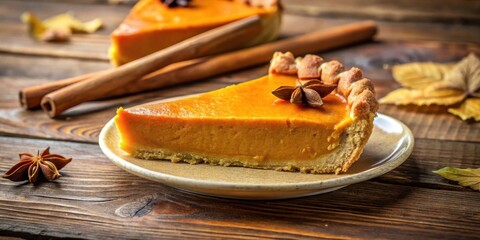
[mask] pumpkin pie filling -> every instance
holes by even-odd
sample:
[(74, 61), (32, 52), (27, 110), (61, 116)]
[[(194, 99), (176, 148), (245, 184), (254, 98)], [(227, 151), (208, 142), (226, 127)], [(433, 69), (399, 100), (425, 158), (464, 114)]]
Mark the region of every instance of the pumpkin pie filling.
[(270, 161), (309, 160), (330, 151), (336, 140), (333, 132), (343, 130), (339, 123), (349, 118), (346, 101), (341, 95), (333, 93), (324, 98), (325, 106), (321, 111), (301, 105), (294, 105), (276, 98), (270, 92), (277, 87), (294, 83), (295, 77), (274, 74), (235, 86), (188, 98), (170, 102), (151, 104), (125, 110), (119, 109), (116, 122), (123, 135), (121, 148), (137, 156), (136, 149), (153, 149), (161, 147), (170, 152), (186, 152), (199, 156), (206, 154), (220, 158), (237, 158), (241, 160), (246, 160), (259, 165), (266, 164)]

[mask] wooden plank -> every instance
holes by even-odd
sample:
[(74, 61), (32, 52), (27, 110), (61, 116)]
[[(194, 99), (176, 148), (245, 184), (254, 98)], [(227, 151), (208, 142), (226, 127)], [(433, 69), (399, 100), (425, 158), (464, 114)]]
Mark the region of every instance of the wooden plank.
[[(108, 61), (107, 51), (109, 44), (108, 34), (119, 24), (129, 11), (129, 6), (116, 6), (97, 4), (90, 4), (43, 1), (39, 2), (31, 0), (18, 1), (12, 0), (4, 0), (0, 6), (0, 23), (1, 33), (0, 52), (35, 55), (103, 60)], [(39, 17), (44, 18), (68, 11), (73, 11), (80, 19), (85, 20), (101, 17), (106, 25), (104, 29), (94, 34), (80, 35), (75, 35), (71, 42), (62, 44), (42, 43), (31, 39), (26, 32), (26, 27), (20, 22), (19, 17), (23, 11), (31, 11), (38, 13)], [(378, 21), (379, 29), (378, 40), (394, 41), (405, 40), (437, 41), (473, 43), (480, 43), (480, 25), (465, 25), (461, 27), (457, 25), (433, 23), (402, 23), (383, 21)], [(285, 14), (282, 29), (282, 37), (290, 36), (358, 21), (358, 19), (348, 18), (343, 19), (323, 17), (314, 17)]]
[[(468, 43), (480, 44), (480, 26), (476, 25), (466, 25), (446, 24), (422, 22), (393, 22), (376, 20), (379, 30), (375, 40), (384, 41), (426, 41), (445, 42)], [(317, 17), (296, 15), (286, 13), (284, 17), (282, 28), (282, 34), (289, 36), (311, 31), (314, 29), (321, 29), (345, 24), (353, 22), (360, 20), (350, 17), (340, 18)]]
[(462, 168), (476, 168), (480, 167), (480, 162), (477, 160), (480, 155), (480, 144), (477, 142), (464, 142), (444, 140), (420, 139), (416, 138), (414, 149), (410, 158), (399, 167), (389, 173), (373, 180), (384, 183), (390, 183), (428, 188), (464, 191), (467, 189), (446, 180), (437, 175), (431, 172), (448, 166)]
[[(0, 171), (4, 172), (16, 161), (18, 152), (32, 152), (49, 145), (53, 151), (75, 159), (61, 171), (64, 176), (55, 182), (34, 185), (11, 182), (0, 178), (0, 218), (10, 220), (0, 222), (0, 234), (14, 236), (19, 233), (37, 235), (44, 237), (96, 238), (151, 238), (160, 236), (166, 238), (180, 237), (205, 238), (330, 238), (379, 238), (400, 239), (411, 238), (434, 239), (442, 238), (461, 239), (474, 239), (478, 237), (479, 207), (480, 195), (473, 190), (461, 189), (457, 191), (407, 186), (376, 181), (369, 181), (353, 185), (331, 193), (304, 198), (279, 201), (247, 201), (222, 199), (181, 192), (157, 183), (136, 177), (116, 167), (104, 157), (96, 145), (66, 142), (0, 137)], [(381, 177), (382, 181), (400, 174), (406, 179), (425, 180), (437, 184), (448, 185), (446, 181), (428, 171), (419, 175), (411, 168), (429, 169), (443, 163), (462, 150), (466, 157), (458, 158), (458, 167), (480, 167), (479, 163), (474, 161), (480, 150), (477, 144), (457, 142), (449, 148), (450, 142), (440, 141), (432, 145), (430, 140), (420, 140), (407, 163), (393, 172)], [(444, 148), (438, 153), (432, 152)]]
[(392, 116), (405, 123), (412, 131), (416, 137), (432, 139), (446, 139), (460, 141), (465, 141), (480, 142), (480, 123), (469, 121), (467, 122), (447, 112), (447, 107), (435, 106), (425, 107), (413, 106), (399, 107), (391, 105), (381, 105), (379, 112)]
[(374, 19), (378, 20), (397, 21), (431, 22), (458, 23), (463, 23), (476, 24), (480, 23), (480, 3), (475, 1), (463, 0), (425, 0), (421, 1), (413, 0), (386, 1), (378, 0), (366, 0), (362, 1), (348, 0), (324, 0), (320, 1), (304, 0), (284, 0), (286, 12), (302, 15), (318, 16), (325, 17)]
[[(3, 54), (0, 58), (0, 85), (5, 87), (0, 89), (0, 133), (21, 135), (45, 138), (68, 139), (79, 141), (96, 142), (100, 130), (106, 122), (115, 115), (115, 108), (122, 106), (128, 106), (159, 99), (208, 91), (255, 78), (263, 75), (267, 72), (266, 65), (213, 78), (204, 81), (122, 98), (83, 104), (66, 113), (64, 120), (51, 120), (41, 111), (25, 111), (18, 106), (18, 90), (24, 87), (104, 69), (110, 66), (105, 62), (87, 61), (41, 57), (35, 58)], [(345, 63), (347, 67), (357, 66), (364, 70), (364, 75), (373, 80), (376, 86), (378, 96), (382, 97), (400, 85), (393, 82), (391, 74), (385, 67), (412, 61), (429, 61), (448, 62), (457, 61), (472, 51), (480, 54), (480, 48), (469, 45), (430, 43), (374, 43), (355, 46), (322, 54), (325, 59), (337, 59)], [(391, 105), (382, 105), (379, 111), (399, 119), (410, 127), (417, 138), (424, 138), (480, 142), (480, 130), (479, 123), (467, 123), (446, 112), (446, 108), (438, 107), (421, 108), (417, 107), (398, 107)]]
[[(478, 225), (480, 214), (478, 193), (445, 180), (431, 172), (444, 166), (467, 167), (478, 167), (480, 128), (479, 123), (466, 123), (446, 113), (444, 108), (399, 107), (384, 105), (380, 111), (404, 121), (413, 131), (416, 137), (416, 144), (412, 155), (403, 165), (386, 175), (330, 193), (306, 198), (280, 201), (246, 201), (221, 199), (182, 192), (129, 174), (116, 167), (105, 158), (95, 144), (78, 143), (0, 136), (0, 171), (4, 172), (17, 161), (17, 152), (26, 151), (34, 152), (48, 145), (56, 152), (74, 157), (74, 161), (62, 171), (63, 177), (56, 182), (33, 185), (0, 180), (0, 234), (17, 238), (55, 238), (59, 237), (100, 239), (137, 238), (230, 238), (234, 239), (283, 238), (326, 238), (330, 239), (361, 238), (478, 239)], [(123, 98), (85, 104), (69, 112), (64, 120), (51, 120), (39, 111), (26, 113), (17, 106), (17, 91), (22, 87), (107, 68), (106, 51), (108, 44), (108, 32), (81, 36), (70, 44), (62, 45), (39, 44), (27, 38), (12, 8), (7, 9), (2, 5), (33, 9), (39, 4), (50, 14), (61, 8), (53, 6), (74, 6), (85, 20), (100, 13), (91, 6), (102, 9), (103, 5), (89, 5), (84, 2), (98, 0), (78, 0), (76, 4), (27, 1), (25, 5), (7, 0), (0, 5), (0, 28), (4, 23), (1, 33), (0, 51), (42, 56), (37, 57), (0, 54), (0, 134), (91, 142), (97, 142), (99, 130), (113, 116), (116, 106), (129, 106), (152, 100), (212, 90), (263, 75), (266, 71), (266, 65), (200, 82)], [(382, 96), (399, 86), (393, 82), (388, 68), (395, 64), (414, 61), (432, 61), (445, 62), (456, 61), (471, 51), (479, 53), (480, 26), (462, 26), (428, 23), (403, 23), (381, 22), (379, 39), (396, 41), (401, 39), (455, 41), (477, 43), (470, 45), (436, 43), (382, 42), (352, 47), (321, 54), (327, 59), (338, 59), (350, 66), (360, 66), (367, 77), (374, 79), (378, 95)], [(333, 18), (320, 18), (286, 15), (283, 36), (295, 35), (316, 27), (327, 27), (351, 21)], [(452, 16), (445, 16), (440, 8), (441, 22), (456, 18), (456, 8), (452, 7)], [(117, 12), (108, 12), (108, 18), (121, 20)], [(65, 56), (74, 59), (59, 59), (44, 56)], [(83, 61), (78, 59), (98, 59), (102, 61)], [(424, 4), (418, 3), (418, 9), (422, 9)]]

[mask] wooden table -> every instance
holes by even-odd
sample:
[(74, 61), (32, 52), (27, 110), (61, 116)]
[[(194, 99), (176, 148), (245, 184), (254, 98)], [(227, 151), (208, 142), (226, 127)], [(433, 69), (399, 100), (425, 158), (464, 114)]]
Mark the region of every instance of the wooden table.
[[(397, 118), (410, 127), (415, 136), (416, 141), (413, 153), (403, 165), (383, 176), (326, 194), (289, 200), (269, 201), (249, 201), (224, 199), (187, 193), (132, 175), (118, 168), (102, 154), (97, 144), (99, 131), (105, 123), (115, 115), (115, 109), (120, 106), (130, 106), (154, 100), (212, 90), (266, 74), (266, 65), (216, 77), (203, 81), (121, 98), (83, 104), (69, 111), (59, 120), (49, 119), (42, 111), (25, 111), (19, 107), (17, 95), (21, 88), (108, 68), (107, 51), (109, 43), (108, 35), (127, 13), (130, 5), (108, 5), (104, 0), (79, 0), (68, 2), (49, 0), (1, 0), (0, 8), (0, 172), (5, 172), (17, 161), (19, 152), (34, 152), (49, 145), (53, 151), (75, 158), (62, 172), (63, 177), (56, 181), (35, 185), (0, 179), (0, 235), (31, 239), (63, 238), (113, 239), (126, 238), (140, 239), (159, 238), (332, 238), (447, 239), (480, 239), (480, 192), (456, 185), (431, 172), (445, 166), (479, 168), (480, 164), (480, 123), (465, 122), (451, 115), (442, 107), (399, 107), (382, 104), (380, 112)], [(320, 54), (327, 59), (341, 59), (348, 66), (358, 66), (375, 82), (379, 98), (397, 87), (388, 68), (392, 65), (414, 61), (456, 62), (470, 52), (480, 53), (480, 3), (465, 0), (425, 1), (404, 0), (393, 3), (376, 0), (370, 0), (359, 3), (351, 0), (301, 1), (285, 1), (286, 11), (282, 32), (285, 37), (368, 18), (377, 19), (380, 31), (375, 41)], [(43, 18), (71, 10), (84, 21), (100, 16), (107, 24), (102, 31), (91, 35), (76, 35), (70, 43), (62, 44), (39, 43), (29, 38), (19, 18), (22, 11), (33, 11)]]

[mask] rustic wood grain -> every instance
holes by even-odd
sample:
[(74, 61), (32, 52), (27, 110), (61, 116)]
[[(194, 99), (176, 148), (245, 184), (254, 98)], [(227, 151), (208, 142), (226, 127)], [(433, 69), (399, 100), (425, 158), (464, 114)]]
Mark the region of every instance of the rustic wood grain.
[[(0, 171), (4, 173), (17, 159), (17, 153), (21, 151), (33, 152), (48, 145), (55, 152), (75, 158), (72, 162), (61, 171), (64, 176), (57, 181), (34, 185), (11, 182), (5, 179), (0, 179), (0, 218), (10, 221), (0, 221), (1, 234), (14, 236), (19, 232), (46, 237), (65, 237), (97, 239), (171, 237), (212, 238), (286, 238), (290, 239), (307, 238), (406, 238), (435, 238), (446, 233), (451, 239), (476, 239), (480, 210), (477, 206), (480, 196), (477, 192), (447, 182), (429, 171), (445, 164), (454, 164), (460, 167), (480, 167), (474, 158), (480, 153), (479, 147), (470, 143), (424, 140), (418, 142), (411, 157), (400, 168), (377, 179), (353, 185), (331, 193), (305, 198), (277, 201), (247, 201), (222, 199), (181, 192), (158, 183), (139, 178), (116, 167), (104, 157), (96, 145), (66, 142), (0, 137)], [(462, 150), (467, 157), (451, 162), (449, 158)], [(418, 182), (438, 186), (434, 189), (422, 187)], [(405, 178), (416, 183), (408, 186), (398, 184), (405, 182)], [(439, 161), (429, 153), (444, 148), (438, 152)], [(398, 177), (399, 173), (405, 174), (403, 180)]]
[[(248, 201), (223, 199), (182, 192), (158, 183), (139, 178), (120, 169), (107, 160), (96, 144), (101, 127), (114, 116), (116, 107), (133, 105), (159, 99), (208, 91), (262, 76), (268, 71), (265, 65), (215, 77), (203, 81), (120, 98), (83, 104), (69, 111), (63, 120), (51, 120), (41, 111), (25, 111), (19, 107), (17, 93), (20, 88), (110, 68), (107, 55), (108, 36), (128, 12), (131, 5), (109, 6), (104, 3), (110, 0), (75, 0), (71, 1), (47, 0), (3, 0), (0, 4), (0, 107), (0, 173), (6, 172), (18, 159), (18, 152), (32, 152), (50, 145), (53, 151), (75, 159), (60, 172), (64, 175), (58, 181), (33, 185), (0, 179), (0, 238), (17, 239), (50, 239), (61, 238), (84, 239), (218, 238), (239, 239), (320, 239), (479, 239), (478, 230), (480, 220), (479, 193), (442, 178), (431, 171), (445, 166), (480, 168), (480, 123), (462, 121), (441, 107), (426, 107), (382, 105), (379, 111), (401, 120), (411, 128), (416, 138), (412, 155), (398, 168), (380, 177), (326, 194), (282, 201)], [(371, 0), (362, 1), (344, 0), (333, 1), (285, 0), (286, 6), (281, 38), (368, 18), (377, 19), (380, 31), (375, 42), (321, 53), (325, 59), (338, 59), (348, 66), (359, 66), (367, 77), (373, 79), (379, 97), (400, 86), (393, 81), (389, 68), (397, 64), (415, 61), (455, 62), (471, 52), (480, 53), (479, 2), (464, 0), (389, 1)], [(107, 23), (104, 29), (94, 34), (76, 35), (70, 43), (62, 44), (39, 43), (29, 38), (19, 16), (24, 11), (33, 11), (43, 18), (71, 10), (82, 20), (100, 17)]]
[(415, 139), (415, 146), (412, 154), (408, 160), (399, 167), (389, 173), (372, 180), (384, 183), (389, 183), (429, 188), (465, 191), (465, 188), (443, 179), (440, 179), (438, 175), (432, 173), (432, 171), (440, 169), (446, 166), (465, 168), (478, 168), (480, 165), (478, 158), (480, 155), (480, 144), (477, 142), (464, 142), (445, 140), (421, 139)]
[[(480, 27), (477, 25), (462, 25), (462, 27), (452, 24), (445, 24), (422, 22), (397, 22), (377, 21), (379, 31), (376, 39), (382, 41), (424, 41), (445, 42), (468, 43), (473, 43), (478, 44), (480, 37)], [(340, 25), (359, 20), (354, 18), (339, 18), (313, 17), (301, 15), (288, 14), (284, 14), (284, 23), (282, 26), (282, 34), (288, 36), (301, 33), (316, 28), (323, 28)], [(450, 34), (445, 34), (447, 32)]]
[(465, 141), (480, 142), (480, 125), (478, 122), (468, 121), (463, 121), (459, 118), (447, 112), (447, 108), (439, 106), (422, 107), (416, 106), (409, 106), (401, 107), (390, 105), (381, 105), (379, 112), (392, 116), (408, 125), (416, 137), (419, 137), (433, 139), (447, 139), (461, 141)]
[(320, 1), (302, 0), (283, 0), (287, 12), (301, 15), (338, 17), (349, 18), (361, 18), (394, 21), (434, 22), (480, 24), (480, 2), (467, 0), (425, 0), (421, 1), (413, 0), (399, 0), (395, 1), (369, 0), (358, 1), (354, 0), (324, 0)]

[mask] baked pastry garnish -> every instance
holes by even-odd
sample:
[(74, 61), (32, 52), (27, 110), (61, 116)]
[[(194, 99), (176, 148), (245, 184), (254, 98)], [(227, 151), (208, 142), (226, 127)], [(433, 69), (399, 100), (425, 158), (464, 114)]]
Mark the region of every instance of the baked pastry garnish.
[[(311, 173), (344, 173), (359, 157), (373, 129), (373, 121), (378, 107), (372, 82), (363, 77), (360, 70), (356, 68), (344, 71), (342, 64), (336, 61), (325, 62), (321, 59), (312, 55), (297, 59), (290, 53), (276, 53), (272, 59), (269, 75), (250, 81), (203, 94), (167, 102), (159, 102), (126, 109), (119, 108), (115, 121), (121, 136), (121, 148), (134, 157), (146, 159), (166, 159), (173, 162), (206, 163), (214, 165), (233, 166)], [(292, 91), (305, 93), (307, 89), (312, 90), (320, 96), (321, 105), (313, 105), (308, 102), (291, 100)], [(283, 94), (291, 96), (280, 99), (271, 92), (282, 86), (291, 87)], [(314, 76), (320, 77), (315, 79), (300, 79), (304, 72), (308, 73), (307, 78)]]
[[(251, 36), (227, 42), (219, 51), (228, 51), (244, 47), (248, 47), (273, 40), (277, 37), (279, 31), (281, 18), (281, 9), (278, 0), (235, 0), (193, 0), (189, 1), (161, 0), (140, 0), (132, 9), (129, 14), (111, 35), (112, 44), (109, 50), (111, 62), (115, 65), (121, 65), (172, 45), (198, 34), (237, 20), (255, 15), (260, 15), (262, 29), (260, 33), (252, 32)], [(188, 3), (186, 7), (181, 6)]]
[[(293, 55), (289, 52), (285, 53), (276, 52), (271, 61), (269, 72), (274, 74), (276, 73), (290, 75), (298, 75), (297, 83), (295, 87), (282, 86), (271, 92), (276, 96), (285, 100), (290, 100), (291, 103), (301, 103), (315, 107), (321, 106), (321, 104), (309, 104), (308, 96), (315, 95), (311, 99), (318, 97), (313, 92), (317, 92), (321, 99), (336, 88), (336, 92), (345, 97), (351, 109), (358, 114), (371, 112), (375, 113), (378, 109), (378, 103), (375, 96), (374, 84), (368, 79), (363, 78), (361, 70), (354, 67), (345, 72), (343, 64), (335, 60), (324, 62), (321, 57), (314, 55), (307, 55), (303, 58), (294, 59)], [(291, 94), (291, 98), (286, 98), (287, 89), (294, 89)], [(281, 63), (295, 63), (286, 68), (287, 64), (278, 64)], [(300, 96), (304, 96), (301, 102)], [(310, 89), (316, 89), (312, 91)]]

